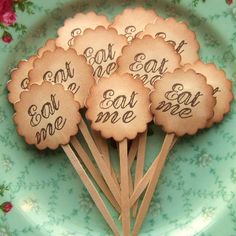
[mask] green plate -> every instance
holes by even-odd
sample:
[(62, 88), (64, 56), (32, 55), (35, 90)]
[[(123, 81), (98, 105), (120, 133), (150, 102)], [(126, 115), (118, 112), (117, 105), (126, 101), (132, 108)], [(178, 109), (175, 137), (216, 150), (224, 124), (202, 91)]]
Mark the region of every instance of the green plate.
[[(213, 62), (225, 70), (231, 80), (236, 79), (236, 4), (229, 5), (223, 0), (192, 1), (188, 0), (164, 0), (140, 1), (128, 0), (68, 1), (56, 0), (48, 1), (34, 0), (33, 8), (35, 13), (30, 15), (26, 13), (18, 14), (18, 21), (27, 26), (27, 31), (23, 36), (18, 33), (13, 34), (14, 41), (8, 46), (0, 41), (0, 184), (9, 185), (9, 189), (4, 196), (0, 198), (0, 203), (9, 199), (14, 205), (13, 211), (5, 215), (0, 212), (0, 235), (27, 236), (98, 236), (111, 235), (111, 232), (61, 149), (55, 152), (49, 151), (39, 152), (33, 147), (26, 145), (21, 137), (17, 135), (12, 119), (13, 109), (7, 100), (6, 82), (9, 78), (9, 71), (16, 66), (18, 61), (35, 53), (37, 48), (41, 47), (47, 38), (55, 37), (58, 27), (62, 25), (65, 18), (73, 16), (76, 12), (93, 11), (105, 14), (111, 19), (124, 8), (139, 5), (154, 9), (163, 17), (174, 17), (188, 22), (191, 29), (195, 31), (201, 46), (200, 54), (203, 61), (208, 62)], [(178, 141), (170, 155), (163, 172), (154, 198), (140, 234), (144, 236), (157, 236), (161, 235), (182, 236), (202, 235), (207, 236), (236, 236), (236, 106), (234, 102), (232, 111), (221, 123), (192, 137), (186, 137)], [(148, 140), (146, 167), (147, 169), (160, 148), (164, 135), (159, 128), (151, 125)], [(117, 214), (113, 211), (114, 218), (118, 218)], [(115, 152), (113, 146), (110, 151)]]

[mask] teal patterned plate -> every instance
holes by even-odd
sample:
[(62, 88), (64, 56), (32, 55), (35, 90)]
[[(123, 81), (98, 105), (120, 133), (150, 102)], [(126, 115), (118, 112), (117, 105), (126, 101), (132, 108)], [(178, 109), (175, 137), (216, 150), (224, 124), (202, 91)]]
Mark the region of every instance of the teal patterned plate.
[[(169, 0), (99, 0), (95, 1), (79, 0), (54, 0), (48, 1), (34, 0), (31, 8), (35, 14), (18, 13), (17, 21), (27, 27), (26, 34), (20, 34), (26, 28), (17, 28), (15, 33), (12, 33), (13, 41), (9, 44), (0, 43), (0, 184), (8, 185), (9, 189), (0, 199), (0, 203), (9, 200), (13, 203), (14, 207), (7, 215), (0, 212), (0, 235), (27, 236), (99, 236), (111, 235), (111, 232), (61, 149), (55, 152), (49, 151), (39, 152), (33, 147), (26, 145), (23, 139), (17, 135), (12, 119), (13, 109), (7, 100), (6, 84), (9, 78), (9, 71), (16, 66), (18, 61), (35, 53), (37, 48), (41, 47), (47, 38), (56, 37), (56, 31), (63, 23), (65, 19), (72, 16), (76, 13), (93, 10), (106, 15), (111, 19), (124, 8), (139, 5), (156, 10), (162, 17), (174, 17), (188, 22), (191, 29), (195, 31), (201, 46), (200, 54), (203, 61), (208, 62), (213, 62), (225, 70), (230, 80), (236, 80), (236, 4), (227, 3), (223, 0), (177, 0), (173, 1)], [(186, 137), (181, 139), (170, 154), (149, 211), (140, 234), (144, 236), (190, 236), (194, 235), (211, 236), (236, 236), (236, 106), (235, 101), (232, 105), (232, 112), (219, 124), (210, 129), (202, 131), (193, 137)], [(164, 135), (160, 129), (151, 126), (149, 131), (146, 166), (146, 170), (160, 148)], [(117, 214), (112, 210), (113, 218), (118, 218)]]

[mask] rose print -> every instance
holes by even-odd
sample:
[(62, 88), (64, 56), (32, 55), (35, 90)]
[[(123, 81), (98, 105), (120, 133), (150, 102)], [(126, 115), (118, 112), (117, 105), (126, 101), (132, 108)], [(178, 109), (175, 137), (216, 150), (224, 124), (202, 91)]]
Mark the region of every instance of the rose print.
[(10, 33), (9, 33), (5, 31), (3, 34), (2, 39), (2, 41), (6, 43), (10, 43), (13, 39)]
[[(11, 202), (7, 201), (5, 203), (4, 201), (1, 205), (0, 203), (0, 211), (5, 212), (3, 213), (7, 213), (11, 211), (13, 207), (13, 204)], [(9, 190), (8, 186), (7, 186), (3, 184), (4, 185), (0, 185), (0, 196), (4, 196), (5, 191)]]
[(19, 0), (0, 0), (0, 35), (2, 29), (2, 35), (1, 37), (3, 42), (7, 44), (11, 43), (13, 39), (12, 34), (10, 31), (15, 30), (13, 31), (24, 33), (26, 28), (25, 26), (18, 23), (17, 22), (17, 15), (16, 11), (20, 11), (24, 12), (25, 11), (30, 14), (34, 13), (33, 12), (31, 8), (32, 8), (33, 4), (30, 0), (23, 0), (25, 1)]
[(15, 12), (11, 10), (12, 11), (9, 11), (5, 13), (1, 16), (1, 20), (0, 21), (3, 22), (4, 25), (8, 26), (13, 25), (16, 21), (16, 14)]
[(13, 206), (11, 202), (3, 202), (5, 203), (1, 204), (0, 209), (5, 213), (6, 213), (10, 212)]

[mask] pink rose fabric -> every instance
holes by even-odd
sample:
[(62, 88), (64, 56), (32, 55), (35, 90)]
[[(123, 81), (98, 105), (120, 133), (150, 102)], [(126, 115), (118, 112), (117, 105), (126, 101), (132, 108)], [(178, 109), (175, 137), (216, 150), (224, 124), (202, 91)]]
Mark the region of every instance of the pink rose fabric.
[(15, 23), (16, 21), (16, 13), (14, 12), (13, 5), (13, 0), (0, 0), (0, 22), (4, 24), (5, 26), (9, 26)]

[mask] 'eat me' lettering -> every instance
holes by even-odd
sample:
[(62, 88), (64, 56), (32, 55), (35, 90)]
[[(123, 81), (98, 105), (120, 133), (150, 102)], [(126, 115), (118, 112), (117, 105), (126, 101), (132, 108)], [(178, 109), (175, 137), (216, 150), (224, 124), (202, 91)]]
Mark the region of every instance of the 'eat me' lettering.
[(116, 96), (114, 90), (111, 89), (107, 90), (103, 93), (103, 97), (104, 99), (100, 102), (99, 106), (101, 110), (106, 110), (112, 108), (113, 112), (107, 111), (101, 111), (97, 116), (97, 120), (96, 118), (95, 123), (101, 122), (104, 123), (109, 121), (114, 124), (120, 121), (124, 123), (129, 123), (134, 120), (136, 116), (133, 111), (132, 108), (134, 108), (137, 102), (138, 102), (136, 98), (137, 93), (134, 90), (131, 94), (130, 97), (128, 97), (124, 95), (120, 95)]
[[(174, 46), (177, 53), (181, 54), (185, 51), (184, 50), (185, 45), (189, 44), (184, 40), (180, 41), (179, 45), (178, 43), (177, 43), (173, 40), (167, 40), (168, 43), (170, 43)], [(162, 32), (160, 32), (156, 34), (156, 38), (157, 36), (159, 37), (163, 37), (161, 38), (166, 39), (167, 35), (166, 37), (166, 33)]]
[(188, 91), (184, 91), (184, 87), (183, 84), (177, 83), (173, 85), (171, 90), (166, 92), (165, 95), (166, 100), (161, 101), (157, 107), (156, 106), (156, 110), (160, 110), (163, 112), (170, 112), (171, 115), (176, 115), (183, 119), (187, 118), (192, 117), (192, 109), (198, 105), (200, 103), (199, 98), (204, 95), (200, 92), (200, 91), (195, 94), (192, 94), (192, 93)]
[[(44, 73), (43, 77), (43, 81), (44, 80), (55, 83), (65, 83), (69, 80), (74, 78), (75, 74), (74, 73), (74, 68), (71, 67), (71, 62), (65, 62), (65, 68), (58, 69), (54, 74), (52, 71), (48, 71)], [(77, 91), (81, 88), (80, 87), (77, 83), (73, 82), (71, 84), (70, 82), (67, 88), (74, 93), (79, 92)]]
[[(139, 79), (142, 80), (145, 85), (149, 83), (152, 85), (154, 85), (155, 81), (161, 78), (162, 76), (168, 69), (167, 65), (166, 65), (168, 61), (166, 58), (164, 58), (160, 61), (155, 60), (157, 59), (147, 59), (145, 54), (143, 53), (139, 53), (134, 56), (134, 62), (131, 64), (130, 64), (129, 68), (133, 75), (135, 79)], [(144, 70), (144, 74), (143, 72)]]
[(87, 59), (88, 63), (93, 66), (94, 70), (94, 75), (100, 78), (104, 76), (105, 75), (110, 75), (112, 71), (113, 72), (116, 67), (116, 62), (113, 62), (114, 59), (116, 55), (116, 53), (113, 49), (114, 44), (110, 44), (110, 42), (107, 47), (107, 49), (102, 49), (95, 51), (94, 48), (90, 47), (86, 48), (83, 54)]
[[(56, 94), (51, 94), (50, 99), (51, 100), (47, 102), (42, 105), (42, 107), (38, 107), (34, 104), (30, 106), (28, 110), (28, 114), (31, 118), (30, 123), (31, 127), (37, 127), (42, 121), (43, 120), (47, 120), (51, 118), (51, 116), (55, 115), (56, 111), (58, 111), (60, 107), (60, 101), (56, 99)], [(53, 122), (48, 122), (46, 126), (37, 131), (35, 137), (37, 141), (37, 145), (43, 141), (47, 138), (48, 135), (52, 136), (55, 134), (56, 130), (61, 130), (65, 126), (66, 120), (66, 119), (61, 116), (56, 117)]]

